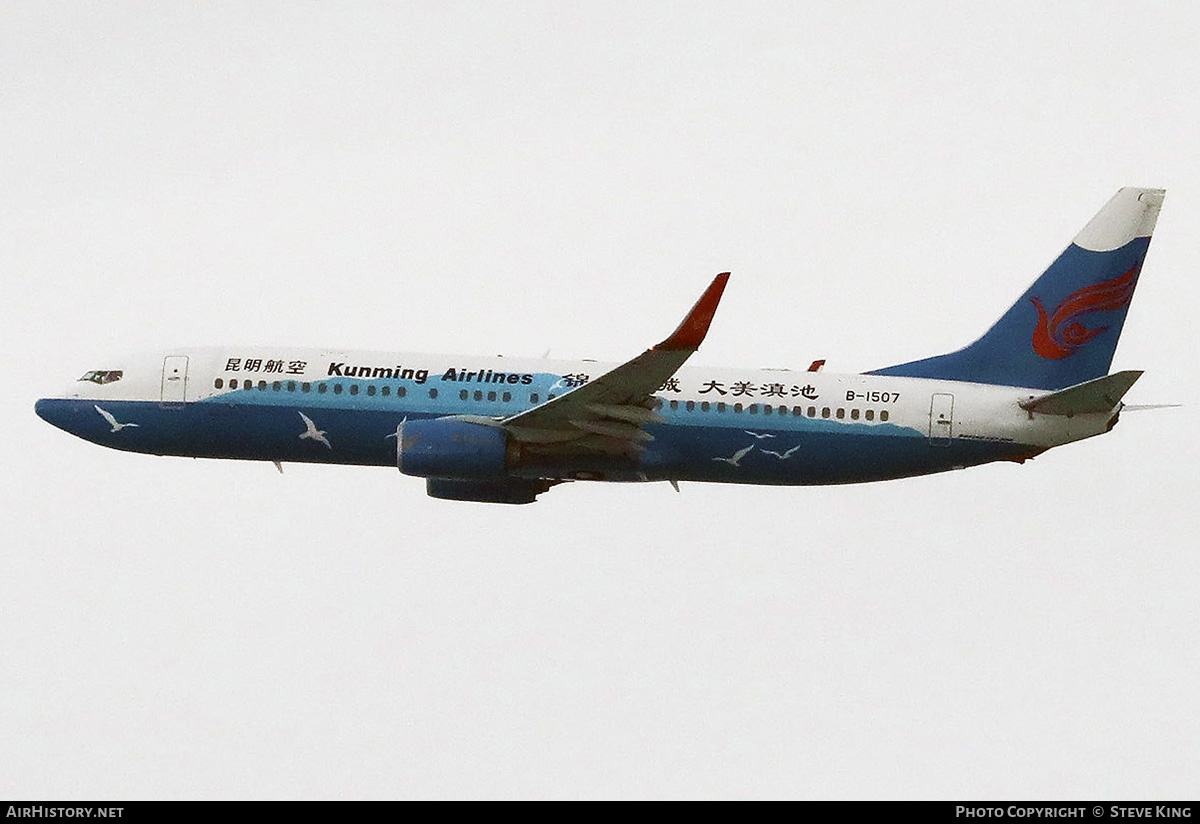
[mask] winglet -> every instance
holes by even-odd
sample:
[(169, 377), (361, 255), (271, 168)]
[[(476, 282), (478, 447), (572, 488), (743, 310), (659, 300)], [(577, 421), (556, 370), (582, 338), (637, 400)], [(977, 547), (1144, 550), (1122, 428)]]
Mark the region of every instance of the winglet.
[(729, 272), (718, 274), (679, 326), (669, 337), (653, 348), (656, 350), (695, 350), (705, 338), (729, 277)]

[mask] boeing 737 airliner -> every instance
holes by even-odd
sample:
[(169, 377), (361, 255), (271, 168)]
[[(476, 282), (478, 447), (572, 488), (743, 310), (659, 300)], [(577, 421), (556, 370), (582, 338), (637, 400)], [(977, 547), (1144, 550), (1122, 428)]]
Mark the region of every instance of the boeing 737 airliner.
[(37, 415), (61, 429), (104, 446), (158, 455), (389, 466), (425, 479), (429, 496), (455, 500), (524, 504), (563, 481), (700, 481), (792, 485), (852, 483), (914, 476), (1002, 460), (1022, 462), (1050, 448), (1107, 432), (1116, 424), (1125, 394), (1142, 372), (1108, 372), (1164, 196), (1162, 189), (1121, 189), (1026, 292), (977, 342), (952, 353), (857, 374), (826, 374), (817, 362), (806, 371), (682, 367), (704, 339), (729, 276), (719, 274), (673, 334), (624, 364), (269, 347), (190, 348), (95, 362), (67, 391), (36, 402)]

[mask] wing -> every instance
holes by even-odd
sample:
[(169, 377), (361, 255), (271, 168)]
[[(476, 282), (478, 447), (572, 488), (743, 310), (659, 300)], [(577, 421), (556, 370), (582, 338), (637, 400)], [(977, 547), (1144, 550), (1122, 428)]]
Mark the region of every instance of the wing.
[(556, 452), (573, 449), (612, 454), (637, 455), (651, 437), (640, 426), (660, 418), (653, 410), (653, 395), (697, 349), (706, 335), (729, 276), (726, 271), (715, 278), (676, 330), (665, 340), (629, 361), (594, 379), (554, 399), (504, 420), (501, 424), (515, 441), (531, 445), (544, 445)]

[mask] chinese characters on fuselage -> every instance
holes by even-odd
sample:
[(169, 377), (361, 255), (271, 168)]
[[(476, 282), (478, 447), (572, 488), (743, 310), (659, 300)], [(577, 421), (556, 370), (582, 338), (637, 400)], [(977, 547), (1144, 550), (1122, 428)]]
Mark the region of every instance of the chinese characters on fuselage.
[[(702, 384), (698, 391), (701, 395), (715, 393), (720, 396), (743, 397), (777, 397), (781, 398), (792, 397), (803, 397), (813, 401), (820, 396), (811, 384), (802, 386), (795, 384), (789, 386), (782, 383), (766, 383), (758, 384), (753, 381), (743, 381), (725, 382), (709, 380)], [(672, 377), (666, 380), (659, 388), (659, 392), (682, 393), (679, 378)]]
[(278, 359), (250, 358), (228, 358), (224, 372), (257, 372), (281, 374), (303, 375), (307, 365), (307, 361)]

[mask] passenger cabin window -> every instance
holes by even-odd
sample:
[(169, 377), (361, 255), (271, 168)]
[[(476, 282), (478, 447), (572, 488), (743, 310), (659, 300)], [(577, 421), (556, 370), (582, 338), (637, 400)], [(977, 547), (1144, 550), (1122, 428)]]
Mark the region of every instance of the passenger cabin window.
[(214, 388), (219, 389), (223, 388), (223, 381), (221, 378), (217, 378), (214, 382)]
[(881, 421), (887, 421), (889, 418), (889, 414), (887, 410), (882, 410), (879, 417)]

